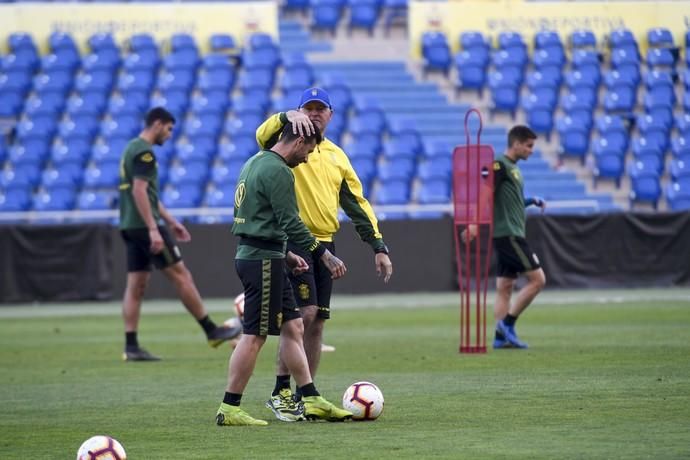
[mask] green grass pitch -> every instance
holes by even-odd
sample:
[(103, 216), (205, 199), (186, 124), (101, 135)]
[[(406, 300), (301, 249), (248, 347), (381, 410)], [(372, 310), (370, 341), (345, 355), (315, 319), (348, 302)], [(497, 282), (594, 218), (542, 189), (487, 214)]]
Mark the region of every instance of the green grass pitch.
[[(157, 363), (125, 363), (119, 360), (124, 336), (117, 304), (0, 308), (0, 459), (74, 459), (80, 443), (94, 434), (109, 434), (123, 443), (130, 459), (227, 459), (231, 458), (420, 459), (690, 458), (690, 297), (665, 300), (567, 303), (543, 301), (531, 307), (518, 323), (518, 332), (532, 347), (527, 351), (505, 350), (479, 355), (458, 355), (458, 307), (451, 302), (411, 309), (411, 296), (400, 296), (390, 307), (366, 309), (369, 297), (357, 297), (358, 308), (337, 308), (326, 330), (326, 342), (337, 347), (336, 352), (324, 354), (316, 383), (323, 395), (337, 403), (348, 385), (358, 380), (373, 380), (383, 391), (386, 401), (384, 414), (376, 422), (316, 423), (281, 423), (263, 405), (273, 386), (276, 339), (268, 340), (242, 402), (249, 414), (271, 421), (268, 427), (216, 427), (213, 418), (224, 391), (230, 348), (209, 349), (194, 321), (174, 301), (145, 303), (140, 334), (141, 344), (165, 359)], [(230, 302), (209, 302), (216, 321), (231, 316)]]

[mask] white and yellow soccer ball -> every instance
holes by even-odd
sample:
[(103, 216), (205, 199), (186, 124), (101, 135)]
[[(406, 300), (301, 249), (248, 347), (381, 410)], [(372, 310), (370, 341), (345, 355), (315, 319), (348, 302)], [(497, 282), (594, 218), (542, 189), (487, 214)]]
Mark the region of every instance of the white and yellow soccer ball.
[(118, 441), (111, 437), (103, 435), (97, 435), (86, 440), (80, 447), (77, 454), (77, 460), (126, 460), (127, 456), (123, 447)]
[(354, 383), (348, 387), (343, 396), (342, 404), (343, 408), (353, 413), (353, 420), (374, 420), (378, 418), (383, 411), (384, 405), (384, 398), (382, 392), (375, 384), (365, 381), (360, 381)]

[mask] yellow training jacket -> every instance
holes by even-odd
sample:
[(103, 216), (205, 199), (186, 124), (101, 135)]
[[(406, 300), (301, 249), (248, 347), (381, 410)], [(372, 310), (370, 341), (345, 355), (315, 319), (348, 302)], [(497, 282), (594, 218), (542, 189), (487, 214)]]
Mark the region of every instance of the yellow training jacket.
[[(371, 245), (376, 252), (387, 251), (377, 225), (377, 220), (369, 203), (363, 195), (362, 185), (347, 156), (342, 149), (329, 140), (325, 138), (309, 155), (308, 162), (293, 168), (297, 200), (301, 219), (319, 241), (331, 241), (339, 228), (338, 213), (339, 205), (352, 221), (361, 239)], [(287, 122), (287, 117), (283, 112), (272, 116), (259, 127), (255, 133), (260, 148), (269, 149), (277, 142), (280, 131)]]

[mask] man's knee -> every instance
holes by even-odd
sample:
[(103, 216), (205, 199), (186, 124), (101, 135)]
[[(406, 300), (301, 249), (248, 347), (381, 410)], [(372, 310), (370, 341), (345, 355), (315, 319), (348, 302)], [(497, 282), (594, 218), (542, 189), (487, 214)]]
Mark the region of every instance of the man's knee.
[(299, 318), (285, 322), (281, 327), (281, 335), (284, 335), (285, 337), (297, 340), (301, 340), (302, 337), (305, 331), (304, 322)]
[(541, 291), (545, 286), (546, 280), (544, 271), (540, 267), (540, 269), (534, 271), (530, 276), (529, 281), (532, 285), (534, 290)]
[(148, 273), (143, 274), (129, 274), (127, 282), (127, 288), (131, 296), (137, 299), (143, 299), (148, 283), (150, 277)]

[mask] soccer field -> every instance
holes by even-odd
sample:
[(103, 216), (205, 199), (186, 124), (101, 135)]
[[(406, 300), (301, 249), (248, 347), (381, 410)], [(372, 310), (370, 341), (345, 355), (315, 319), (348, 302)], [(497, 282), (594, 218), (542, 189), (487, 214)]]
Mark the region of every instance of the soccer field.
[[(518, 331), (531, 349), (490, 351), (485, 355), (458, 355), (458, 295), (338, 297), (325, 335), (327, 343), (337, 346), (336, 352), (324, 354), (316, 383), (323, 395), (337, 403), (350, 382), (372, 380), (382, 389), (386, 399), (384, 414), (376, 422), (316, 423), (282, 423), (263, 405), (273, 387), (276, 338), (269, 339), (242, 402), (249, 414), (269, 420), (269, 427), (217, 427), (213, 419), (225, 387), (229, 347), (208, 348), (200, 329), (175, 301), (144, 304), (140, 343), (165, 359), (156, 363), (125, 363), (120, 360), (123, 336), (118, 303), (0, 307), (0, 459), (71, 459), (84, 439), (96, 434), (110, 434), (123, 444), (130, 459), (324, 458), (400, 459), (569, 458), (690, 458), (690, 290), (546, 293), (518, 321)], [(221, 320), (232, 315), (230, 302), (208, 301), (213, 318)]]

